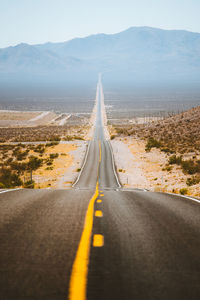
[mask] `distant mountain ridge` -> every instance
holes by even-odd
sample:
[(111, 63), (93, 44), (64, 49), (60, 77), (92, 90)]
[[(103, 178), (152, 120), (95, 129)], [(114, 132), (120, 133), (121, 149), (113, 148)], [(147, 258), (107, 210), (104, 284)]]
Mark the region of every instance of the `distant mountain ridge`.
[(182, 30), (166, 30), (148, 27), (133, 27), (116, 34), (101, 34), (93, 35), (83, 38), (76, 38), (66, 42), (58, 43), (48, 43), (37, 45), (20, 44), (16, 46), (0, 49), (0, 74), (31, 73), (37, 74), (72, 73), (81, 72), (94, 73), (103, 72), (109, 74), (123, 73), (123, 76), (136, 76), (140, 78), (152, 76), (156, 78), (164, 74), (167, 77), (177, 77), (185, 76), (189, 78), (197, 78), (200, 74), (200, 34)]

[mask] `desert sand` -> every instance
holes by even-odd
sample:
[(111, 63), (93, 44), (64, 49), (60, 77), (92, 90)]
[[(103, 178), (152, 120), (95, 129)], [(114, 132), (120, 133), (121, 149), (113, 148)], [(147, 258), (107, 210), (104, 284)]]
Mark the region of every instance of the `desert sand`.
[(168, 156), (164, 153), (159, 150), (154, 148), (150, 152), (146, 152), (145, 149), (146, 142), (144, 140), (138, 139), (131, 137), (125, 137), (123, 138), (117, 138), (111, 141), (112, 146), (116, 164), (118, 171), (120, 180), (122, 184), (126, 187), (146, 189), (154, 191), (161, 191), (168, 192), (179, 193), (180, 189), (187, 188), (188, 194), (199, 197), (200, 195), (200, 184), (189, 187), (186, 185), (186, 181), (189, 176), (184, 174), (179, 166), (173, 166), (171, 171), (164, 170), (168, 161)]
[(82, 141), (76, 141), (74, 142), (69, 142), (61, 143), (53, 147), (48, 148), (45, 153), (44, 158), (49, 156), (49, 154), (53, 154), (58, 153), (59, 157), (54, 160), (53, 165), (53, 169), (47, 169), (46, 164), (33, 173), (33, 179), (36, 184), (35, 188), (69, 188), (75, 180), (78, 175), (79, 170), (81, 167), (82, 160), (86, 150), (86, 142)]

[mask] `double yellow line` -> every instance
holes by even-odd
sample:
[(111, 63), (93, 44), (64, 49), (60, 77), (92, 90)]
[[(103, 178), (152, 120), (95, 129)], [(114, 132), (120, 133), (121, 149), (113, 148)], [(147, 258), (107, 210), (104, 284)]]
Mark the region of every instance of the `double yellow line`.
[(99, 156), (98, 173), (96, 187), (95, 192), (89, 203), (86, 214), (85, 219), (84, 227), (79, 244), (75, 259), (73, 265), (72, 270), (69, 287), (69, 300), (85, 300), (86, 298), (87, 280), (89, 260), (90, 249), (92, 232), (93, 227), (94, 205), (95, 201), (99, 194), (99, 168), (101, 161), (101, 143), (99, 140)]

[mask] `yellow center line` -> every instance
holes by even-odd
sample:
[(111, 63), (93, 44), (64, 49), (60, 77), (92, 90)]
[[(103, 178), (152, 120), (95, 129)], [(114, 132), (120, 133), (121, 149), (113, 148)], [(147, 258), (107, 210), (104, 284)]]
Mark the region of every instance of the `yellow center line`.
[(96, 210), (95, 212), (95, 216), (98, 217), (103, 217), (103, 212), (100, 210)]
[(102, 247), (104, 244), (104, 236), (100, 234), (95, 234), (93, 238), (93, 247)]
[(93, 224), (94, 205), (96, 198), (97, 198), (99, 193), (98, 188), (98, 182), (97, 182), (95, 194), (94, 194), (89, 203), (85, 219), (85, 222), (84, 227), (79, 245), (73, 265), (72, 270), (69, 287), (69, 300), (85, 300), (86, 298), (86, 293), (87, 279), (89, 259), (90, 247)]
[(101, 199), (97, 199), (97, 203), (102, 203), (102, 200)]
[[(94, 203), (99, 195), (99, 187), (98, 189), (99, 181), (99, 169), (101, 161), (101, 143), (99, 139), (99, 159), (97, 179), (96, 189), (94, 194), (89, 203), (86, 214), (84, 226), (83, 230), (74, 262), (72, 267), (72, 271), (70, 279), (69, 288), (69, 300), (86, 300), (87, 277), (88, 273), (89, 258), (91, 242), (91, 238), (93, 225), (94, 207)], [(93, 246), (95, 243), (95, 247), (99, 247), (103, 246), (104, 242), (104, 237), (101, 235), (94, 235)]]

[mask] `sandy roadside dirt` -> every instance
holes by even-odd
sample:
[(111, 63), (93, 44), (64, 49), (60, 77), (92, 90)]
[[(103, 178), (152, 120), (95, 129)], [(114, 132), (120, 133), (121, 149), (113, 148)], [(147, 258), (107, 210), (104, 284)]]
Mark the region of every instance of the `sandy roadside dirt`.
[(22, 126), (26, 127), (44, 125), (50, 124), (57, 116), (55, 113), (47, 111), (46, 112), (38, 111), (14, 111), (0, 110), (0, 127), (17, 127)]
[(145, 141), (129, 137), (126, 138), (117, 138), (111, 141), (112, 146), (116, 164), (118, 171), (121, 183), (126, 187), (130, 187), (148, 189), (154, 191), (159, 191), (172, 192), (179, 193), (180, 189), (187, 188), (188, 194), (199, 197), (200, 195), (200, 184), (189, 187), (186, 185), (186, 181), (189, 176), (184, 174), (179, 166), (173, 165), (171, 171), (163, 170), (166, 166), (169, 156), (158, 149), (152, 149), (151, 152), (145, 152)]
[(35, 188), (69, 188), (75, 180), (79, 173), (79, 169), (81, 168), (81, 165), (86, 149), (87, 142), (83, 141), (74, 141), (72, 142), (68, 142), (56, 145), (57, 146), (47, 148), (47, 149), (43, 157), (45, 159), (51, 154), (59, 153), (59, 157), (55, 159), (53, 163), (52, 170), (45, 165), (40, 168), (36, 171), (33, 172), (33, 179), (36, 184)]

